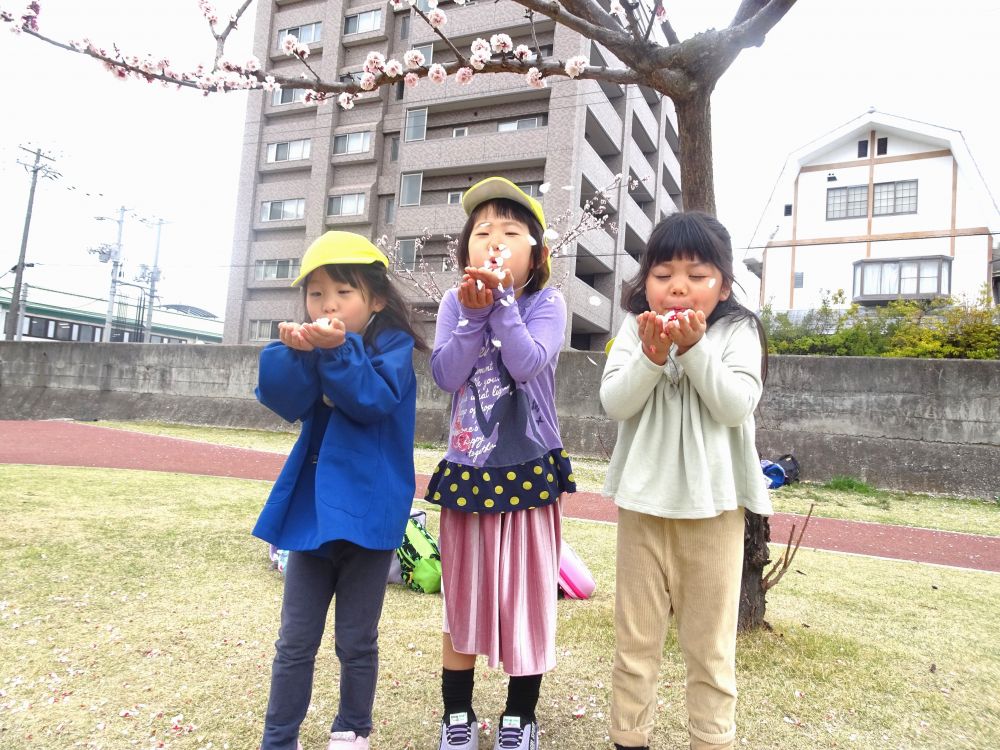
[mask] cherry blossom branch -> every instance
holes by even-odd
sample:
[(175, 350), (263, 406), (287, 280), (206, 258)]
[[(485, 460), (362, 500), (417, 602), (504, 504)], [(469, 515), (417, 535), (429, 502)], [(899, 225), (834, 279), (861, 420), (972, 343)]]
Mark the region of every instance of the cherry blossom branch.
[(434, 23), (416, 4), (411, 7), (443, 41), (449, 46), (456, 56), (456, 59), (464, 65), (467, 64), (466, 58), (446, 35), (440, 30), (440, 26), (446, 22), (446, 17), (443, 12), (435, 8), (431, 12), (441, 15), (436, 17)]
[(536, 11), (567, 27), (593, 40), (598, 41), (610, 48), (618, 48), (630, 44), (631, 38), (628, 34), (611, 29), (604, 26), (589, 22), (569, 12), (555, 0), (513, 0), (519, 4)]

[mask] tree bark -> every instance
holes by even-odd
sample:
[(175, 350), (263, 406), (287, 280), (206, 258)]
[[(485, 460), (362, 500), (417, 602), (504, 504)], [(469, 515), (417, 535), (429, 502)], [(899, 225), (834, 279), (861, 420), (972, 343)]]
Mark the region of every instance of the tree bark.
[(710, 100), (712, 91), (695, 85), (688, 96), (673, 99), (677, 113), (680, 148), (681, 189), (683, 198), (683, 210), (699, 210), (714, 216), (716, 212), (712, 155), (711, 112)]
[(768, 518), (746, 510), (745, 516), (744, 557), (738, 620), (738, 631), (742, 632), (768, 626), (764, 619), (766, 607), (765, 592), (762, 582), (764, 568), (770, 562), (768, 543), (771, 539)]

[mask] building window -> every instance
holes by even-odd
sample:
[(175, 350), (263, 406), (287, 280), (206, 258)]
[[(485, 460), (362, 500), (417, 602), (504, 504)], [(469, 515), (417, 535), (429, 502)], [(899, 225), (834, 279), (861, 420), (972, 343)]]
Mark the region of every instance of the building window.
[(409, 34), (410, 19), (409, 15), (404, 15), (400, 18), (399, 33), (399, 40), (405, 40), (408, 38)]
[(398, 242), (398, 251), (396, 261), (397, 267), (408, 270), (415, 270), (416, 266), (416, 239), (400, 239)]
[(529, 44), (531, 51), (529, 56), (525, 58), (525, 62), (535, 62), (538, 58), (538, 51), (540, 51), (542, 58), (551, 57), (553, 53), (553, 44), (541, 45), (537, 48)]
[(854, 299), (859, 300), (873, 300), (902, 298), (925, 298), (950, 294), (950, 270), (952, 259), (946, 256), (864, 260), (854, 262)]
[(281, 321), (275, 320), (268, 320), (256, 319), (248, 321), (250, 325), (249, 334), (249, 339), (255, 341), (278, 340), (279, 336), (278, 326)]
[(395, 196), (389, 196), (385, 202), (385, 225), (393, 225), (395, 221), (396, 205)]
[(804, 287), (804, 272), (794, 272), (794, 289), (800, 289)]
[(858, 158), (867, 158), (868, 154), (868, 149), (869, 143), (867, 139), (858, 141), (857, 146), (857, 152)]
[(103, 332), (103, 327), (80, 324), (35, 316), (25, 316), (22, 323), (21, 334), (36, 338), (64, 341), (100, 342)]
[(540, 188), (541, 183), (521, 183), (516, 186), (533, 198), (541, 198), (542, 194)]
[(463, 191), (449, 191), (447, 194), (447, 203), (450, 205), (457, 205), (461, 203)]
[(882, 137), (877, 139), (876, 155), (883, 155), (887, 154), (887, 144), (888, 140), (887, 137)]
[(395, 84), (394, 88), (395, 92), (395, 100), (400, 101), (404, 98), (405, 94), (405, 81), (400, 81)]
[(300, 219), (304, 218), (304, 199), (284, 199), (286, 200), (266, 201), (262, 203), (261, 220), (263, 222)]
[(267, 149), (267, 162), (270, 163), (308, 159), (310, 157), (311, 145), (310, 139), (304, 139), (286, 142), (281, 142), (268, 144)]
[(334, 154), (338, 155), (343, 154), (348, 154), (365, 153), (369, 151), (371, 143), (371, 132), (366, 131), (334, 136)]
[(306, 90), (295, 88), (291, 89), (281, 88), (273, 91), (272, 98), (272, 105), (276, 106), (295, 103), (300, 103), (305, 100)]
[(399, 157), (399, 145), (400, 141), (399, 136), (392, 136), (390, 140), (390, 161), (394, 162), (398, 161)]
[(422, 186), (422, 173), (401, 174), (401, 182), (399, 206), (411, 206), (420, 205)]
[(255, 280), (294, 279), (299, 275), (300, 261), (297, 259), (268, 259), (255, 261)]
[(917, 180), (912, 180), (889, 183), (874, 184), (874, 196), (873, 215), (879, 215), (917, 213)]
[(422, 53), (425, 59), (424, 66), (428, 67), (433, 63), (434, 52), (433, 43), (420, 46), (413, 47), (414, 50)]
[(377, 30), (381, 28), (382, 13), (381, 9), (377, 9), (345, 17), (344, 31), (344, 35), (363, 33)]
[(784, 216), (792, 216), (793, 210), (792, 211), (793, 207), (792, 204), (785, 204), (784, 207)]
[(826, 216), (827, 220), (862, 217), (867, 216), (867, 210), (868, 190), (866, 185), (838, 188), (827, 188), (827, 199)]
[(363, 214), (365, 210), (365, 197), (364, 193), (355, 193), (336, 196), (330, 196), (328, 199), (327, 216), (354, 216)]
[(360, 85), (361, 78), (364, 73), (361, 71), (353, 71), (340, 75), (339, 78), (340, 82), (344, 83)]
[(507, 120), (498, 122), (498, 132), (509, 132), (513, 131), (534, 129), (544, 127), (547, 123), (547, 115), (542, 114), (536, 116), (511, 120)]
[(290, 35), (295, 37), (299, 43), (307, 44), (319, 42), (321, 38), (322, 22), (316, 22), (308, 24), (302, 25), (279, 30), (277, 36), (277, 48), (282, 49), (285, 37)]
[(453, 129), (452, 137), (455, 138), (464, 137), (468, 136), (468, 127), (457, 127)]
[(427, 116), (427, 108), (407, 110), (406, 115), (404, 131), (404, 140), (408, 142), (424, 140), (426, 138)]

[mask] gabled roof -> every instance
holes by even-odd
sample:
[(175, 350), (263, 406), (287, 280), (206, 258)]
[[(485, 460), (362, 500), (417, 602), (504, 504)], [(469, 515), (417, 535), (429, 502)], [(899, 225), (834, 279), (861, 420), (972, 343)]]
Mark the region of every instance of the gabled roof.
[(873, 129), (883, 132), (893, 132), (927, 141), (951, 150), (961, 172), (985, 197), (982, 205), (991, 213), (986, 224), (992, 229), (1000, 230), (1000, 211), (970, 151), (961, 131), (878, 111), (873, 108), (863, 114), (841, 125), (789, 154), (769, 199), (763, 210), (750, 245), (756, 247), (765, 244), (769, 238), (761, 232), (768, 232), (761, 225), (775, 199), (785, 187), (792, 184), (803, 166), (808, 164), (817, 156), (839, 144), (856, 140), (859, 134), (866, 134)]

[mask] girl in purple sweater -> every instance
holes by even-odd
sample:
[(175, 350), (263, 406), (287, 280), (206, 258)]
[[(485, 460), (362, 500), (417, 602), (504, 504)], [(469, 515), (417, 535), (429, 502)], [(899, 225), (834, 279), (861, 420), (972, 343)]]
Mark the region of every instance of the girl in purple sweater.
[(538, 731), (535, 713), (543, 673), (554, 668), (557, 585), (560, 541), (561, 495), (575, 490), (571, 464), (561, 442), (555, 404), (554, 381), (557, 359), (565, 337), (566, 307), (560, 291), (545, 286), (550, 274), (548, 250), (543, 243), (545, 221), (541, 205), (506, 179), (494, 176), (472, 186), (463, 196), (463, 206), (469, 217), (459, 241), (458, 262), (465, 269), (461, 284), (446, 293), (439, 310), (431, 367), (436, 384), (452, 395), (449, 449), (429, 482), (426, 499), (441, 506), (440, 539), (443, 573), (444, 612), (442, 695), (444, 702), (440, 750), (477, 750), (478, 730), (472, 700), (476, 654), (482, 654), (510, 675), (507, 702), (497, 728), (495, 748), (536, 748)]

